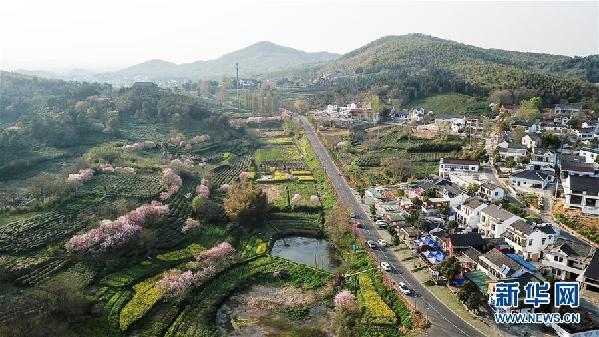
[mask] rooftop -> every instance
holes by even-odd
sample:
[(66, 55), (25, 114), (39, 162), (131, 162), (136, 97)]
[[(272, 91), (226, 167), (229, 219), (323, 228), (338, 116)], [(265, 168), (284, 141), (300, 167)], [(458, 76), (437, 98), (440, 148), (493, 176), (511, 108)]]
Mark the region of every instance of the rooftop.
[(459, 159), (455, 158), (441, 158), (440, 163), (447, 164), (466, 165), (480, 165), (480, 162), (472, 160)]
[(590, 263), (585, 272), (584, 276), (595, 280), (599, 280), (599, 253), (596, 252), (593, 257)]
[(486, 242), (479, 233), (470, 232), (472, 233), (450, 234), (448, 239), (454, 247), (472, 247), (481, 246), (485, 244)]
[(513, 259), (494, 248), (485, 254), (483, 256), (496, 266), (500, 268), (504, 266), (508, 267), (510, 269), (507, 273), (507, 276), (518, 270), (522, 269), (523, 267)]
[(592, 247), (584, 243), (560, 238), (555, 241), (554, 247), (558, 249), (568, 256), (571, 257), (588, 257), (591, 253), (593, 249)]
[(473, 197), (468, 199), (464, 202), (464, 206), (474, 209), (478, 208), (479, 206), (484, 204), (485, 203), (481, 200)]
[(502, 221), (504, 221), (514, 216), (516, 216), (515, 215), (508, 211), (496, 205), (492, 204), (487, 207), (480, 212), (483, 213), (495, 219)]
[(539, 181), (544, 181), (548, 179), (550, 175), (537, 171), (523, 170), (512, 175), (511, 177), (516, 178), (532, 180)]
[(481, 252), (476, 249), (472, 247), (469, 247), (464, 253), (464, 255), (468, 256), (469, 258), (478, 263), (478, 259), (482, 254)]
[(580, 151), (584, 151), (593, 153), (598, 154), (599, 154), (599, 148), (591, 148), (587, 147), (584, 147), (580, 148)]
[(588, 193), (586, 194), (591, 194), (595, 195), (599, 194), (599, 178), (596, 178), (587, 176), (569, 175), (565, 183), (569, 184), (570, 190), (577, 191), (584, 191)]
[(534, 229), (528, 224), (524, 221), (522, 220), (518, 220), (516, 221), (510, 225), (513, 228), (521, 232), (526, 235), (529, 235), (534, 232)]

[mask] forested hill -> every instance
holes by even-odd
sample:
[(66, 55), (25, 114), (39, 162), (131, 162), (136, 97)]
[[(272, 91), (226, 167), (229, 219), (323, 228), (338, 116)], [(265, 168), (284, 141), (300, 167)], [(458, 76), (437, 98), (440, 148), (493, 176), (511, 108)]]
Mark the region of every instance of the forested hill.
[(347, 78), (338, 82), (343, 87), (347, 81), (358, 82), (351, 85), (366, 89), (379, 85), (398, 86), (400, 90), (413, 89), (412, 98), (418, 98), (445, 92), (456, 92), (476, 96), (487, 96), (491, 91), (499, 89), (523, 89), (542, 97), (545, 103), (549, 103), (565, 98), (579, 99), (595, 95), (598, 89), (590, 82), (599, 82), (599, 55), (594, 55), (583, 58), (574, 58), (557, 55), (518, 52), (493, 49), (485, 49), (456, 42), (419, 34), (383, 37), (330, 62), (322, 68), (322, 72), (336, 75), (341, 78)]
[(261, 41), (242, 49), (224, 55), (214, 60), (193, 62), (178, 65), (170, 62), (159, 60), (152, 60), (126, 68), (116, 72), (98, 75), (99, 80), (108, 80), (132, 78), (144, 78), (156, 80), (163, 79), (181, 78), (195, 80), (204, 78), (219, 79), (222, 75), (231, 76), (235, 75), (235, 62), (239, 63), (242, 73), (246, 76), (259, 75), (265, 73), (283, 70), (307, 64), (329, 61), (340, 55), (326, 52), (316, 52), (310, 53), (265, 41)]

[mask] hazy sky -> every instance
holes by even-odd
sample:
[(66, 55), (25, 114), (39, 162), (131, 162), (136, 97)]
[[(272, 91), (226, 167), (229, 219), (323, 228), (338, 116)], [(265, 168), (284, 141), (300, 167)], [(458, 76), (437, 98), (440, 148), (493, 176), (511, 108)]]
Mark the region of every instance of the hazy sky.
[(306, 51), (348, 52), (382, 36), (419, 32), (483, 47), (574, 55), (599, 54), (599, 1), (585, 2), (388, 2), (308, 1), (213, 1), (207, 2), (196, 0), (110, 0), (96, 1), (70, 0), (8, 0), (0, 4), (0, 58), (4, 68), (25, 67), (50, 68), (70, 64), (77, 67), (106, 66), (125, 66), (151, 59), (162, 59), (178, 63), (210, 59), (262, 40), (266, 40)]

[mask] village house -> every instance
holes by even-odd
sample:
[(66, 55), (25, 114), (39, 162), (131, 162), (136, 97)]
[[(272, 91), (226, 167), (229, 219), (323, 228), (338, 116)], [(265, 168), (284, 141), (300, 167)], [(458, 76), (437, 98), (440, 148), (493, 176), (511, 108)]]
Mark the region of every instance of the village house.
[(556, 104), (554, 108), (555, 113), (558, 114), (570, 114), (570, 115), (574, 114), (578, 114), (582, 112), (582, 105), (578, 104)]
[(481, 117), (473, 116), (469, 116), (471, 117), (465, 117), (465, 129), (469, 132), (475, 133), (479, 133), (483, 131), (484, 127), (484, 123)]
[(516, 190), (526, 192), (534, 190), (541, 190), (546, 188), (549, 183), (554, 181), (554, 177), (552, 172), (535, 171), (524, 170), (514, 174), (510, 176), (510, 186)]
[(579, 129), (574, 129), (574, 134), (580, 142), (587, 142), (591, 140), (596, 137), (595, 130), (592, 128), (577, 128)]
[(579, 150), (579, 156), (584, 157), (586, 163), (596, 163), (599, 156), (599, 148), (595, 148), (583, 147)]
[(591, 176), (595, 176), (599, 175), (599, 171), (598, 164), (594, 163), (587, 163), (585, 157), (573, 155), (561, 155), (558, 164), (561, 174), (562, 180), (566, 178), (570, 175)]
[(512, 143), (508, 143), (510, 144), (506, 147), (498, 147), (501, 160), (505, 160), (510, 157), (517, 161), (521, 158), (525, 158), (526, 157), (528, 152), (526, 147), (520, 144)]
[(592, 259), (585, 271), (581, 280), (581, 289), (588, 291), (599, 292), (599, 253), (595, 252)]
[(516, 278), (527, 272), (527, 269), (510, 257), (504, 254), (500, 251), (494, 248), (479, 257), (479, 261), (477, 269), (482, 271), (491, 278), (497, 280), (512, 278)]
[(482, 254), (480, 251), (475, 248), (470, 247), (466, 250), (462, 252), (462, 256), (459, 260), (463, 271), (467, 272), (469, 271), (476, 270), (479, 262), (479, 259)]
[(569, 128), (566, 124), (562, 124), (561, 122), (546, 122), (541, 125), (541, 131), (544, 132), (552, 133), (557, 134), (566, 134)]
[(583, 122), (582, 121), (581, 127), (586, 128), (590, 128), (596, 131), (597, 133), (599, 130), (599, 120), (587, 120)]
[(500, 238), (507, 228), (510, 225), (521, 218), (502, 208), (496, 205), (489, 205), (489, 206), (480, 211), (479, 233), (486, 238)]
[(468, 195), (459, 188), (451, 184), (449, 185), (444, 185), (439, 188), (439, 193), (445, 198), (449, 199), (449, 208), (455, 208), (464, 203), (469, 197)]
[(419, 122), (423, 120), (425, 115), (425, 110), (422, 108), (414, 108), (410, 110), (409, 115), (409, 119), (414, 122)]
[(470, 198), (456, 208), (455, 209), (455, 221), (461, 226), (472, 230), (478, 228), (480, 220), (480, 213), (483, 209), (489, 206), (481, 200), (477, 198)]
[(527, 165), (527, 169), (532, 170), (542, 170), (555, 171), (554, 167), (557, 161), (557, 153), (554, 151), (544, 149), (537, 147), (535, 147), (531, 156), (531, 160)]
[(465, 172), (474, 173), (479, 171), (480, 167), (480, 162), (471, 160), (460, 159), (452, 158), (441, 158), (439, 164), (439, 176), (443, 178), (449, 177), (451, 172)]
[(479, 188), (479, 195), (489, 201), (493, 202), (501, 200), (505, 197), (505, 190), (502, 188), (498, 186), (488, 182), (484, 182), (486, 183), (481, 184)]
[(569, 175), (563, 183), (564, 193), (565, 198), (564, 207), (569, 208), (579, 208), (585, 214), (599, 215), (599, 178), (585, 176)]
[(541, 142), (538, 136), (534, 135), (527, 134), (522, 137), (521, 142), (522, 145), (529, 149), (533, 149), (537, 147), (541, 144)]
[(557, 234), (551, 225), (545, 225), (541, 226), (531, 225), (522, 220), (518, 220), (507, 227), (507, 228), (503, 236), (506, 242), (512, 247), (516, 254), (518, 254), (527, 260), (538, 261), (542, 258), (543, 251), (550, 245), (554, 243), (556, 238)]
[(551, 275), (561, 281), (576, 281), (585, 271), (589, 265), (592, 257), (596, 249), (584, 243), (575, 241), (558, 238), (553, 245), (546, 250), (542, 261), (543, 270), (546, 275)]
[(536, 123), (532, 122), (518, 121), (516, 121), (512, 123), (512, 130), (519, 128), (523, 129), (525, 133), (533, 133), (538, 131), (539, 127)]

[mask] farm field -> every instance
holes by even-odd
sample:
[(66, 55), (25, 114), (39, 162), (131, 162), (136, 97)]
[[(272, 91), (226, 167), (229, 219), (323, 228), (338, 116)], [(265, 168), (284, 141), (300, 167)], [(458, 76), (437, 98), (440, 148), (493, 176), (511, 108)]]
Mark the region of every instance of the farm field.
[[(298, 234), (310, 237), (328, 237), (329, 214), (335, 203), (335, 195), (309, 144), (301, 133), (291, 133), (285, 130), (282, 123), (269, 120), (264, 130), (257, 123), (255, 148), (237, 134), (225, 140), (218, 134), (203, 131), (202, 123), (173, 132), (173, 126), (125, 120), (118, 135), (85, 147), (67, 163), (49, 172), (41, 169), (43, 179), (62, 181), (66, 189), (51, 195), (42, 191), (27, 204), (3, 207), (0, 227), (0, 298), (11, 305), (0, 307), (0, 336), (23, 328), (20, 322), (41, 318), (51, 319), (68, 309), (61, 304), (78, 307), (67, 325), (53, 323), (51, 329), (67, 329), (72, 336), (221, 336), (223, 332), (278, 329), (292, 333), (302, 332), (311, 336), (330, 336), (338, 327), (329, 323), (338, 319), (333, 297), (343, 289), (349, 289), (357, 296), (364, 291), (380, 295), (378, 305), (388, 308), (389, 319), (376, 321), (354, 317), (352, 321), (364, 336), (379, 335), (398, 336), (411, 329), (410, 311), (396, 311), (391, 300), (400, 301), (398, 296), (384, 290), (376, 274), (369, 274), (374, 283), (365, 290), (351, 287), (336, 274), (270, 255), (270, 248), (278, 238)], [(225, 208), (229, 189), (241, 182), (256, 186), (270, 205), (263, 221), (246, 227), (230, 220)], [(337, 272), (373, 267), (365, 254), (352, 258), (346, 244), (357, 241), (347, 229), (336, 254), (344, 258)], [(257, 300), (270, 304), (251, 320), (223, 313), (230, 305), (254, 312)], [(16, 179), (9, 180), (10, 185), (27, 187), (40, 182)], [(57, 304), (55, 294), (69, 292), (68, 301)], [(359, 306), (372, 307), (372, 302), (357, 301)], [(185, 286), (183, 290), (168, 288), (175, 284)]]

